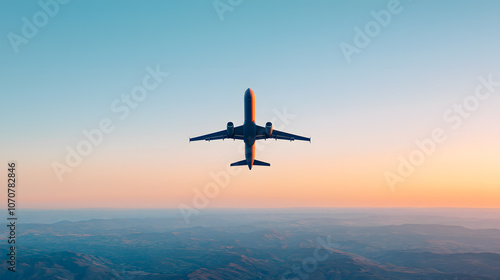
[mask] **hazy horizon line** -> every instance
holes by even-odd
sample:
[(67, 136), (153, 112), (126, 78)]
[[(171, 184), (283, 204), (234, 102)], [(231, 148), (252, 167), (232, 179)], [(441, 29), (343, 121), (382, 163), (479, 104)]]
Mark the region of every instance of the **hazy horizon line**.
[[(233, 207), (214, 207), (203, 209), (208, 211), (213, 210), (276, 210), (299, 209), (466, 209), (473, 210), (471, 209), (486, 210), (488, 209), (493, 210), (500, 210), (500, 207), (471, 207), (463, 206), (459, 207), (449, 206), (435, 206), (431, 207), (423, 206), (393, 207), (389, 206), (339, 206), (337, 207), (277, 207), (273, 208), (269, 207), (257, 208), (258, 207), (253, 208), (243, 207), (239, 208)], [(99, 207), (77, 208), (39, 208), (23, 207), (17, 211), (28, 210), (173, 210), (178, 211), (178, 208), (161, 208), (155, 207), (149, 208), (139, 207), (135, 208), (133, 207), (129, 208), (115, 207)]]

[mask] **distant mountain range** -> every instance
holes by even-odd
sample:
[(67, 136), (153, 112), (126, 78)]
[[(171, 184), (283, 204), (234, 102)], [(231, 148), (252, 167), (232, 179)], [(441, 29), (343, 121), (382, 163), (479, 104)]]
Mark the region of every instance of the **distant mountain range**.
[[(370, 212), (340, 213), (254, 212), (250, 211), (228, 212), (209, 212), (189, 226), (177, 217), (91, 219), (83, 221), (62, 221), (50, 224), (20, 224), (18, 228), (17, 273), (8, 272), (6, 262), (0, 263), (0, 279), (177, 279), (406, 279), (500, 279), (500, 229), (472, 229), (456, 225), (424, 224), (401, 224), (387, 225), (393, 214), (375, 214)], [(409, 215), (397, 219), (410, 221), (420, 218)], [(6, 240), (0, 240), (2, 252), (7, 248)], [(385, 220), (384, 226), (373, 222)], [(5, 239), (7, 231), (3, 230), (1, 237)], [(435, 216), (431, 221), (444, 218)], [(450, 222), (455, 218), (449, 217)]]

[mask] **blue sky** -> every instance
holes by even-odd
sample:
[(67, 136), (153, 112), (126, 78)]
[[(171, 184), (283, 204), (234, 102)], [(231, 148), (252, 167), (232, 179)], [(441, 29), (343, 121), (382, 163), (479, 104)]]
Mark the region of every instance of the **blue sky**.
[[(282, 155), (294, 153), (299, 161), (310, 158), (324, 162), (339, 160), (352, 156), (386, 154), (395, 166), (397, 154), (409, 152), (414, 139), (427, 135), (434, 127), (443, 125), (442, 113), (474, 91), (479, 77), (491, 74), (500, 79), (499, 1), (400, 1), (401, 13), (392, 15), (390, 23), (348, 63), (339, 47), (342, 42), (353, 44), (356, 26), (363, 29), (373, 18), (370, 12), (385, 9), (390, 1), (243, 1), (220, 19), (211, 1), (72, 1), (59, 7), (57, 14), (15, 53), (8, 38), (9, 31), (20, 35), (24, 17), (29, 19), (41, 9), (36, 1), (4, 1), (0, 3), (2, 44), (0, 44), (2, 111), (1, 124), (5, 131), (0, 138), (0, 144), (7, 158), (15, 158), (40, 167), (44, 178), (39, 184), (46, 186), (54, 184), (50, 162), (64, 160), (65, 145), (74, 145), (82, 138), (81, 130), (95, 128), (103, 117), (117, 118), (110, 109), (111, 102), (141, 83), (146, 67), (158, 65), (171, 74), (125, 121), (116, 123), (117, 128), (91, 156), (106, 165), (118, 161), (162, 162), (171, 168), (184, 161), (183, 168), (197, 162), (222, 166), (239, 159), (230, 145), (207, 143), (186, 145), (188, 137), (223, 129), (228, 121), (243, 122), (243, 93), (249, 86), (256, 92), (256, 121), (262, 124), (274, 117), (273, 110), (286, 108), (296, 116), (285, 130), (312, 137), (314, 145), (306, 146), (295, 143), (284, 148), (274, 145), (256, 158), (277, 163)], [(455, 144), (469, 147), (474, 136), (498, 140), (500, 133), (490, 128), (498, 125), (500, 96), (485, 102), (456, 138), (467, 142)], [(205, 174), (207, 169), (199, 168), (198, 172)]]

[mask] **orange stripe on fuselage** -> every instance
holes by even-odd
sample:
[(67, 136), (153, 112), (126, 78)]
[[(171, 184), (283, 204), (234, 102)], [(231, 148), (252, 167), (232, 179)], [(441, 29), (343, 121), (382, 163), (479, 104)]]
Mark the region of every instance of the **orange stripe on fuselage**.
[(252, 89), (248, 88), (245, 93), (244, 102), (245, 100), (245, 121), (255, 122), (255, 97), (254, 93)]
[(255, 134), (256, 130), (255, 123), (255, 97), (254, 93), (252, 89), (248, 88), (245, 93), (244, 98), (244, 111), (245, 116), (244, 121), (244, 130), (245, 152), (245, 156), (249, 169), (252, 169), (255, 157)]

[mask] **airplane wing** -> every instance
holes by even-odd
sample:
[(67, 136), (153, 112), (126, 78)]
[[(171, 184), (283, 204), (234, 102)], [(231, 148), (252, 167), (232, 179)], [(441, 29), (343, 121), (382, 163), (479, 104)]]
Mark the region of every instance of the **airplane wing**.
[(239, 126), (234, 128), (234, 134), (233, 136), (229, 136), (226, 130), (219, 131), (217, 132), (204, 135), (188, 139), (191, 141), (198, 141), (202, 140), (209, 141), (213, 140), (234, 139), (243, 140), (243, 126)]
[(256, 140), (265, 139), (286, 140), (292, 141), (296, 140), (307, 141), (311, 142), (311, 138), (301, 136), (288, 133), (273, 129), (271, 136), (267, 137), (266, 133), (265, 132), (265, 128), (261, 126), (257, 126)]

